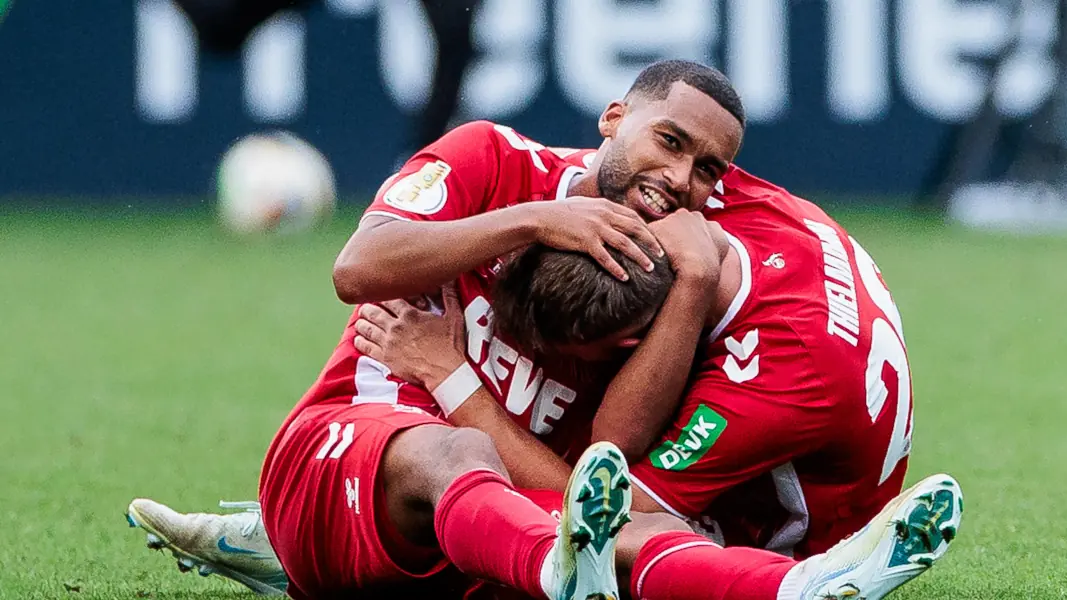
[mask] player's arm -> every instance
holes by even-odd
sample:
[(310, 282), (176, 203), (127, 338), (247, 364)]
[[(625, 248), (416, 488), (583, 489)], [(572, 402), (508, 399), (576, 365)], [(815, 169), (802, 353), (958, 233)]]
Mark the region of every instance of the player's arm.
[(338, 297), (348, 303), (374, 302), (428, 292), (494, 259), (537, 241), (561, 250), (585, 252), (618, 277), (626, 278), (623, 270), (604, 248), (609, 244), (649, 269), (652, 263), (628, 236), (633, 235), (657, 249), (659, 244), (635, 211), (603, 199), (572, 198), (559, 202), (527, 202), (489, 212), (496, 189), (502, 179), (522, 177), (530, 156), (527, 152), (516, 153), (491, 123), (481, 122), (460, 126), (415, 156), (382, 186), (358, 227), (335, 260), (333, 279)]
[(626, 278), (625, 272), (605, 249), (605, 244), (616, 247), (641, 264), (653, 264), (628, 235), (651, 237), (642, 221), (632, 210), (603, 199), (570, 198), (560, 202), (532, 202), (449, 221), (406, 221), (378, 215), (368, 215), (340, 253), (334, 265), (333, 279), (338, 296), (342, 301), (354, 304), (409, 296), (434, 289), (494, 259), (535, 242), (563, 250), (586, 252), (617, 277)]
[[(514, 484), (520, 488), (563, 491), (566, 486), (571, 469), (563, 460), (526, 430), (513, 421), (480, 382), (476, 391), (448, 416), (448, 421), (456, 426), (476, 428), (490, 436)], [(440, 382), (428, 381), (425, 386), (437, 392), (440, 387)]]
[(445, 289), (442, 294), (445, 306), (444, 317), (420, 310), (403, 300), (390, 301), (361, 307), (354, 343), (358, 350), (389, 367), (395, 375), (429, 390), (451, 424), (458, 426), (475, 428), (489, 435), (514, 483), (522, 488), (564, 490), (571, 469), (557, 456), (530, 433), (512, 421), (484, 386), (467, 361), (463, 352), (465, 332), (461, 307), (453, 289)]
[(609, 385), (593, 423), (592, 440), (614, 442), (631, 462), (644, 456), (652, 442), (659, 437), (677, 410), (692, 366), (694, 355), (718, 289), (722, 265), (729, 248), (724, 232), (717, 224), (707, 222), (700, 213), (680, 211), (650, 226), (667, 253), (675, 273), (675, 283), (648, 332), (633, 354)]
[(450, 221), (404, 221), (387, 217), (371, 215), (365, 218), (338, 256), (333, 271), (333, 279), (338, 297), (348, 303), (373, 302), (425, 292), (441, 285), (496, 258), (537, 240), (538, 215), (536, 206), (529, 204)]

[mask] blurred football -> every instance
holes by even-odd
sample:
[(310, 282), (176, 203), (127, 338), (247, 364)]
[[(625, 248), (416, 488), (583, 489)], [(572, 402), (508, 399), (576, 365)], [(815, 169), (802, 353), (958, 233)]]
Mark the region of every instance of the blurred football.
[(230, 147), (224, 155), (218, 168), (216, 185), (219, 216), (226, 229), (242, 234), (267, 231), (290, 232), (305, 230), (324, 221), (332, 214), (336, 201), (335, 183), (331, 167), (323, 155), (307, 142), (288, 132), (272, 132), (245, 136)]

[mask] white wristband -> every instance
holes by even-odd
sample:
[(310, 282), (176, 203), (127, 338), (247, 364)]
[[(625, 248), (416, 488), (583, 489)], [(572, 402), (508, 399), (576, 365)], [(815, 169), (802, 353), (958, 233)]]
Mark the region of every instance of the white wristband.
[(468, 361), (464, 363), (443, 380), (431, 393), (437, 403), (447, 418), (465, 402), (482, 386), (482, 382)]

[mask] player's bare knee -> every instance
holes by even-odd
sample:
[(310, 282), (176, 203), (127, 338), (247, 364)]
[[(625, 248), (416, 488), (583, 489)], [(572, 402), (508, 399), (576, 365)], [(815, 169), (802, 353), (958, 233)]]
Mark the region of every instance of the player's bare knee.
[(666, 513), (631, 513), (632, 521), (627, 528), (646, 537), (651, 537), (657, 534), (672, 531), (691, 531), (690, 526), (682, 519)]
[(624, 574), (629, 572), (636, 560), (639, 552), (647, 541), (658, 534), (673, 531), (692, 531), (688, 524), (681, 519), (665, 513), (631, 513), (632, 521), (621, 531), (616, 552), (616, 562), (618, 571)]
[(483, 432), (472, 428), (455, 428), (446, 436), (438, 450), (436, 461), (440, 473), (447, 474), (451, 478), (457, 477), (463, 473), (477, 469), (490, 469), (506, 475), (506, 470), (490, 436)]
[(467, 428), (457, 428), (441, 425), (428, 425), (410, 429), (400, 433), (389, 443), (383, 463), (384, 479), (388, 496), (405, 503), (422, 502), (433, 505), (455, 480), (464, 473), (479, 469), (488, 469), (506, 475), (506, 471), (490, 437), (481, 431)]
[(437, 466), (436, 462), (437, 450), (449, 436), (452, 428), (445, 425), (426, 425), (404, 430), (391, 439), (386, 447), (382, 462), (381, 474), (387, 495), (396, 497), (403, 502), (414, 500), (430, 501), (434, 487), (432, 481)]

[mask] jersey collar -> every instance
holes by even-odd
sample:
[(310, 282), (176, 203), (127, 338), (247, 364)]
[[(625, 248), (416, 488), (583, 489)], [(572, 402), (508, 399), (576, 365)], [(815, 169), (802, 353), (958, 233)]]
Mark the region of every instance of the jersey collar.
[(567, 197), (570, 184), (575, 177), (585, 172), (587, 170), (580, 167), (571, 165), (565, 168), (561, 175), (557, 186), (555, 200), (562, 200)]

